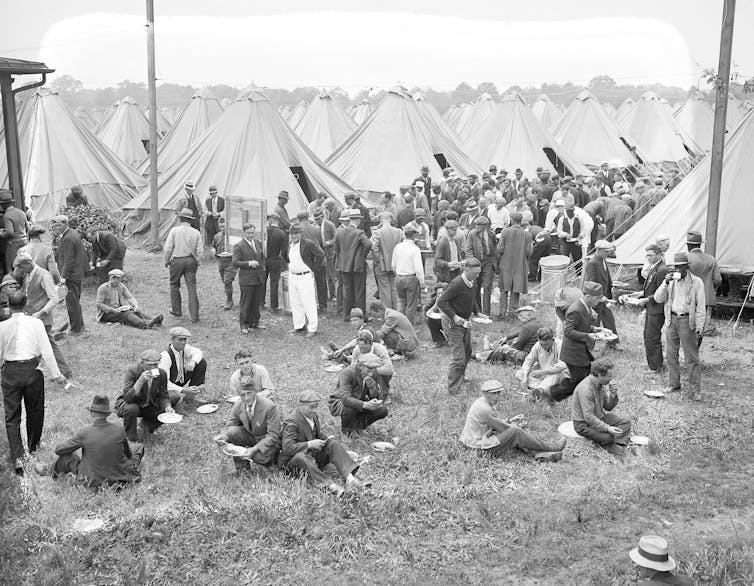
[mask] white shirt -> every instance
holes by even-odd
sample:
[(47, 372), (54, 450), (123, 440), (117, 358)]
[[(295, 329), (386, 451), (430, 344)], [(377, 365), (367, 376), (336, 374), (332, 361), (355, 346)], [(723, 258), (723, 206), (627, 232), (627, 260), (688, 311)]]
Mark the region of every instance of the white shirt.
[(510, 223), (510, 215), (509, 211), (505, 206), (500, 209), (497, 209), (497, 205), (493, 203), (487, 207), (487, 216), (490, 221), (490, 228), (494, 231), (498, 228), (506, 228)]
[(57, 378), (61, 375), (42, 321), (36, 318), (19, 313), (13, 313), (10, 318), (0, 324), (0, 360), (5, 361), (19, 361), (30, 360), (40, 356), (53, 378)]
[(423, 262), (420, 250), (412, 240), (404, 240), (396, 245), (393, 251), (392, 262), (392, 269), (396, 276), (416, 275), (421, 287), (424, 287), (424, 273)]
[(304, 416), (304, 417), (310, 426), (312, 430), (313, 432), (315, 428), (315, 424), (314, 420), (306, 416)]
[[(169, 381), (167, 382), (168, 390), (180, 391), (190, 377), (184, 368), (187, 362), (193, 361), (196, 366), (203, 358), (203, 353), (199, 348), (186, 344), (183, 352), (177, 352), (171, 344), (169, 347), (171, 352), (175, 358), (177, 370), (176, 383)], [(162, 351), (160, 361), (158, 367), (164, 370), (169, 376), (171, 365), (171, 359), (168, 351)]]
[(305, 263), (302, 258), (300, 252), (300, 242), (291, 245), (289, 249), (289, 272), (296, 273), (304, 273), (310, 271), (309, 267)]

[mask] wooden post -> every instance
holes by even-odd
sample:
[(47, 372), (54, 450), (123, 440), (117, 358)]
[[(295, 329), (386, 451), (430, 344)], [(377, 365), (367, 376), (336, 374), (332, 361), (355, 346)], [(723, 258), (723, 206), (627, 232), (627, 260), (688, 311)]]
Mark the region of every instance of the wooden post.
[(155, 67), (154, 13), (154, 0), (147, 0), (147, 34), (148, 56), (148, 80), (149, 102), (149, 142), (150, 148), (149, 152), (150, 170), (151, 236), (152, 244), (155, 248), (160, 244), (159, 233), (159, 220), (157, 178), (158, 171), (157, 164), (157, 109)]
[(5, 142), (8, 170), (8, 185), (14, 196), (15, 204), (18, 209), (25, 210), (23, 186), (23, 174), (20, 157), (20, 149), (15, 99), (12, 89), (13, 80), (11, 75), (0, 75), (0, 93), (2, 97), (2, 107), (5, 132)]
[(720, 45), (716, 99), (710, 174), (706, 228), (706, 239), (705, 252), (714, 256), (716, 252), (719, 212), (721, 193), (722, 172), (726, 126), (726, 121), (731, 62), (734, 21), (736, 0), (724, 0), (723, 18)]

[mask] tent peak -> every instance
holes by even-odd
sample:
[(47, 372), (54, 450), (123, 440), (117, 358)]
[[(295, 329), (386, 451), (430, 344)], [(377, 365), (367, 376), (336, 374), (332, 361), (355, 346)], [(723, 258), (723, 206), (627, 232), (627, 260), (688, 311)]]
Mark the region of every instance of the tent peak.
[(195, 91), (193, 95), (192, 94), (192, 99), (196, 98), (205, 99), (212, 99), (216, 100), (217, 99), (213, 92), (209, 88), (201, 88)]
[(260, 102), (269, 101), (268, 97), (263, 93), (262, 88), (252, 84), (239, 91), (239, 93), (233, 101), (245, 101)]

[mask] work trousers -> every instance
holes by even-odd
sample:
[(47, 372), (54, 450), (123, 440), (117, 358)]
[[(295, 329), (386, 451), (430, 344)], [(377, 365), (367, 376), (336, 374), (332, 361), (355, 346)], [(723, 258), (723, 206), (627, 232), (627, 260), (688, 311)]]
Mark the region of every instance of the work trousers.
[(72, 370), (70, 366), (53, 336), (52, 329), (52, 325), (45, 324), (45, 328), (58, 368), (63, 376), (68, 377), (72, 376)]
[(126, 437), (129, 441), (136, 442), (138, 439), (138, 433), (137, 429), (138, 417), (142, 417), (142, 423), (149, 431), (153, 431), (162, 425), (157, 419), (157, 416), (164, 412), (161, 407), (150, 404), (146, 406), (140, 406), (134, 403), (128, 403), (120, 397), (116, 402), (114, 407), (117, 415), (122, 418)]
[(689, 378), (689, 390), (692, 395), (700, 392), (701, 374), (701, 366), (699, 360), (699, 351), (696, 332), (690, 328), (688, 315), (678, 316), (671, 314), (671, 320), (666, 329), (667, 359), (670, 388), (681, 389), (679, 362), (679, 352), (682, 347)]
[(338, 471), (341, 478), (345, 480), (349, 474), (355, 474), (359, 466), (348, 454), (342, 443), (335, 438), (330, 438), (322, 449), (296, 453), (287, 463), (285, 467), (294, 472), (302, 472), (307, 474), (309, 482), (316, 486), (323, 487), (329, 486), (332, 482), (331, 478), (322, 471), (331, 462)]
[(481, 262), (481, 271), (477, 279), (477, 298), (476, 296), (477, 305), (481, 307), (484, 314), (491, 315), (491, 296), (493, 287), (495, 272), (494, 263), (492, 257), (485, 257)]
[(344, 301), (343, 274), (341, 271), (335, 271), (336, 300), (336, 314), (341, 315), (343, 312)]
[(83, 331), (84, 325), (82, 311), (80, 303), (81, 289), (82, 284), (81, 280), (66, 280), (66, 286), (68, 290), (66, 298), (66, 304), (71, 330), (72, 332), (77, 333)]
[(119, 323), (141, 329), (148, 329), (151, 319), (142, 312), (129, 310), (130, 311), (114, 312), (110, 311), (104, 312), (99, 321), (103, 322)]
[(465, 377), (465, 372), (467, 364), (472, 354), (471, 339), (471, 334), (470, 329), (452, 323), (444, 324), (451, 353), (451, 358), (448, 373), (448, 389), (449, 393), (454, 395), (459, 393)]
[(560, 246), (560, 254), (569, 257), (574, 265), (577, 274), (580, 274), (581, 270), (582, 248), (578, 242), (568, 242), (564, 239), (561, 239)]
[[(316, 286), (316, 306), (321, 311), (326, 312), (328, 304), (327, 283), (327, 265), (322, 265), (317, 267), (313, 272), (314, 281)], [(290, 283), (289, 285), (289, 291), (291, 288)], [(291, 306), (293, 303), (291, 300)]]
[(425, 321), (428, 328), (430, 332), (433, 343), (438, 344), (444, 344), (448, 342), (443, 331), (442, 323), (442, 319), (437, 319), (427, 318)]
[(561, 401), (572, 395), (577, 385), (590, 374), (591, 366), (578, 366), (566, 363), (570, 374), (570, 379), (565, 379), (562, 384), (551, 390), (552, 399), (556, 401)]
[(395, 273), (391, 271), (386, 271), (379, 269), (375, 269), (375, 275), (377, 283), (379, 298), (382, 301), (386, 308), (394, 309), (398, 309), (399, 305)]
[(416, 323), (417, 309), (421, 302), (421, 292), (419, 280), (415, 275), (405, 275), (407, 276), (398, 275), (395, 280), (398, 302), (397, 310), (405, 315), (412, 325)]
[(697, 335), (697, 346), (700, 348), (705, 334), (709, 334), (711, 331), (714, 332), (714, 325), (711, 323), (713, 306), (706, 306), (706, 310), (705, 323), (702, 335)]
[(350, 272), (342, 271), (341, 275), (343, 286), (343, 316), (348, 319), (351, 309), (355, 307), (360, 308), (366, 314), (366, 272)]
[(2, 368), (1, 380), (5, 418), (5, 423), (11, 460), (24, 457), (24, 449), (20, 429), (21, 423), (22, 401), (26, 411), (26, 428), (29, 453), (35, 453), (40, 443), (44, 420), (45, 397), (44, 388), (44, 378), (42, 372), (37, 369), (39, 358), (26, 361), (5, 362)]
[(648, 366), (651, 370), (660, 371), (663, 367), (662, 329), (665, 321), (665, 316), (664, 312), (656, 313), (650, 313), (648, 310), (645, 314), (644, 328), (643, 333), (646, 357)]
[(233, 284), (237, 274), (238, 270), (232, 263), (232, 257), (224, 257), (218, 256), (218, 271), (223, 284), (226, 297), (226, 308), (232, 308), (233, 302)]
[[(194, 386), (199, 386), (205, 384), (206, 380), (207, 361), (204, 358), (195, 365), (193, 370), (188, 373), (188, 380), (184, 380), (181, 384), (175, 381), (170, 381), (175, 384), (179, 384), (183, 387)], [(174, 408), (181, 399), (181, 395), (180, 391), (169, 389), (168, 392), (170, 396), (171, 404)]]
[(315, 280), (311, 272), (300, 275), (289, 272), (289, 296), (294, 328), (298, 330), (307, 327), (308, 332), (316, 332), (318, 328), (318, 314), (317, 303), (315, 295)]
[(207, 216), (205, 220), (205, 227), (206, 245), (211, 246), (215, 236), (219, 231), (219, 227), (218, 218), (211, 216)]
[(374, 422), (386, 417), (388, 413), (387, 407), (382, 406), (377, 409), (372, 411), (366, 410), (359, 410), (344, 405), (341, 414), (341, 424), (343, 433), (349, 434), (355, 431), (360, 431), (365, 429)]
[(240, 285), (239, 316), (240, 329), (254, 328), (258, 326), (260, 318), (260, 306), (264, 296), (264, 284), (257, 285)]
[(514, 449), (518, 449), (527, 452), (546, 452), (557, 451), (556, 448), (535, 437), (517, 426), (512, 425), (505, 430), (494, 434), (500, 442), (497, 446), (482, 451), (483, 454), (493, 457), (505, 457)]
[(199, 321), (199, 302), (197, 292), (197, 283), (196, 279), (198, 267), (198, 262), (194, 257), (190, 256), (184, 257), (176, 257), (171, 260), (169, 264), (170, 297), (171, 301), (171, 310), (174, 315), (182, 315), (182, 303), (180, 287), (181, 279), (183, 276), (188, 293), (188, 307), (191, 321)]
[[(602, 301), (593, 308), (597, 316), (597, 324), (607, 328), (617, 335), (617, 330), (614, 315), (612, 311), (605, 301)], [(608, 345), (616, 345), (620, 340), (615, 340), (608, 343)]]
[(414, 355), (417, 347), (401, 338), (398, 334), (393, 331), (386, 333), (383, 339), (383, 342), (386, 348), (390, 349), (397, 353), (405, 355), (410, 357)]
[[(228, 443), (245, 447), (251, 447), (256, 446), (257, 442), (253, 435), (243, 426), (233, 426), (226, 429), (225, 433)], [(264, 466), (270, 466), (276, 463), (278, 455), (280, 451), (280, 443), (264, 451), (256, 451), (253, 455), (251, 459), (254, 463)], [(243, 458), (234, 457), (233, 459), (237, 467), (244, 467), (246, 460)]]
[[(53, 463), (52, 478), (59, 478), (64, 476), (69, 473), (77, 476), (81, 462), (80, 458), (76, 453), (59, 455)], [(143, 445), (134, 442), (130, 447), (132, 455), (126, 462), (126, 467), (131, 471), (140, 477), (141, 469), (141, 461), (144, 455), (144, 449)], [(109, 482), (105, 481), (104, 484), (123, 484), (123, 481), (119, 481)], [(100, 486), (97, 484), (87, 483), (88, 486), (93, 487)], [(137, 477), (134, 481), (140, 480)]]
[(574, 430), (580, 435), (602, 445), (616, 444), (624, 446), (628, 443), (631, 431), (631, 424), (629, 419), (617, 415), (607, 411), (602, 419), (607, 425), (620, 428), (622, 432), (619, 436), (615, 436), (607, 432), (598, 430), (589, 426), (586, 422), (580, 421), (574, 421)]
[(279, 288), (281, 276), (282, 265), (282, 261), (277, 259), (272, 261), (268, 260), (266, 264), (266, 278), (269, 283), (270, 297), (270, 309), (279, 309)]
[[(513, 312), (518, 308), (520, 297), (520, 293), (516, 292), (510, 292), (510, 306), (509, 303), (509, 292), (504, 290), (501, 286), (500, 290), (499, 305), (499, 314), (503, 315), (508, 312)], [(500, 280), (502, 281), (502, 275)]]
[(492, 350), (484, 351), (479, 354), (483, 361), (494, 363), (502, 363), (509, 362), (517, 365), (521, 365), (527, 356), (527, 352), (520, 351), (506, 344), (504, 344)]
[(326, 272), (328, 292), (328, 300), (335, 300), (336, 296), (336, 279), (335, 262), (334, 247), (325, 247), (326, 265)]

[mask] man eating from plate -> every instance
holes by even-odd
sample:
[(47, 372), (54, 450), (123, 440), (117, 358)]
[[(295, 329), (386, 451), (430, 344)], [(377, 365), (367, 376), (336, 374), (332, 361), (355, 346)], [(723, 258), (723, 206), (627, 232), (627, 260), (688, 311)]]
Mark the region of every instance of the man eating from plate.
[(166, 350), (161, 353), (159, 368), (168, 373), (168, 379), (167, 386), (170, 397), (171, 405), (174, 407), (185, 398), (191, 398), (204, 387), (206, 375), (207, 364), (200, 349), (187, 343), (192, 334), (184, 327), (175, 327), (170, 329), (171, 342)]

